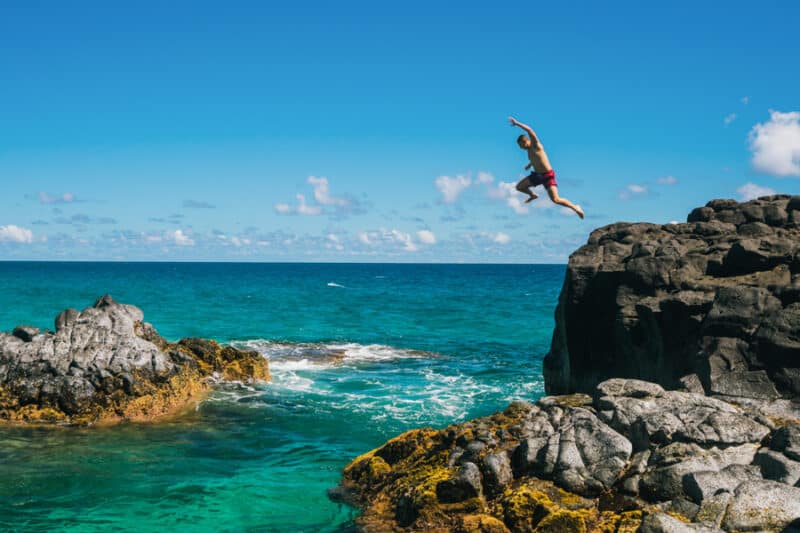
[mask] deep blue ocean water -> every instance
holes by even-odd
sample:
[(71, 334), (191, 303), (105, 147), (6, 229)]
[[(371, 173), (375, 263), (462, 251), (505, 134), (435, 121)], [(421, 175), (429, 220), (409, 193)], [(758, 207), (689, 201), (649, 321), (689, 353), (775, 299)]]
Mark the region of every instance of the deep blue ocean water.
[(512, 399), (534, 400), (544, 393), (540, 364), (549, 347), (555, 307), (566, 267), (554, 265), (267, 264), (164, 263), (0, 263), (0, 331), (24, 323), (52, 329), (55, 315), (67, 306), (83, 309), (108, 292), (118, 301), (137, 305), (161, 334), (171, 340), (195, 335), (256, 349), (269, 358), (274, 382), (254, 387), (232, 384), (221, 387), (194, 411), (178, 419), (156, 424), (125, 424), (108, 428), (71, 429), (0, 426), (0, 530), (123, 531), (342, 531), (353, 518), (354, 510), (328, 501), (325, 490), (335, 485), (346, 462), (405, 430), (422, 426), (439, 427), (502, 410)]

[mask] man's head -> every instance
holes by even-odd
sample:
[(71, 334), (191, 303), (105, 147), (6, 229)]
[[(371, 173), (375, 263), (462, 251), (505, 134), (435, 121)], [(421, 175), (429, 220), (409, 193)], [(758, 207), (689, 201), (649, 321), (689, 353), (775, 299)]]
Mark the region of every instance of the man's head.
[(531, 139), (526, 135), (520, 135), (517, 139), (517, 144), (521, 147), (519, 148), (524, 149), (526, 150), (530, 148), (532, 143), (531, 144)]

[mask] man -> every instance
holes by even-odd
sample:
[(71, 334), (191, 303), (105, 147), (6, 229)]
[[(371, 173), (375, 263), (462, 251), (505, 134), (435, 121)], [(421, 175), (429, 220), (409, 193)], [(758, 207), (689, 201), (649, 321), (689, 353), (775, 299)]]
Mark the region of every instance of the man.
[(531, 190), (534, 186), (543, 185), (553, 203), (570, 208), (583, 220), (584, 214), (582, 209), (565, 198), (559, 197), (555, 173), (551, 166), (548, 158), (540, 141), (532, 129), (528, 126), (519, 122), (510, 116), (509, 120), (512, 126), (517, 126), (524, 130), (528, 135), (520, 135), (517, 140), (518, 145), (527, 152), (530, 163), (524, 168), (527, 170), (533, 168), (533, 171), (516, 185), (516, 190), (529, 195), (525, 202), (530, 202), (539, 196)]

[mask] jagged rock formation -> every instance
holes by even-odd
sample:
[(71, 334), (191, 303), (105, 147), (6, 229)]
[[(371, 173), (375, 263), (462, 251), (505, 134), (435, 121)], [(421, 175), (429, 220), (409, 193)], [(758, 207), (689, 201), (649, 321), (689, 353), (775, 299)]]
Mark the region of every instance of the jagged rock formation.
[(673, 389), (683, 383), (701, 387), (708, 394), (769, 400), (800, 395), (800, 196), (775, 195), (740, 204), (733, 200), (714, 200), (690, 213), (687, 223), (662, 225), (618, 223), (595, 230), (586, 244), (571, 255), (556, 314), (556, 327), (544, 370), (548, 393), (591, 392), (600, 381), (613, 377), (629, 377), (652, 381)]
[(247, 380), (269, 380), (268, 362), (260, 354), (221, 346), (212, 340), (184, 339), (176, 343), (168, 343), (149, 323), (143, 322), (143, 312), (134, 306), (117, 303), (106, 294), (85, 310), (66, 309), (55, 318), (55, 332), (41, 332), (35, 327), (19, 326), (10, 334), (0, 332), (0, 420), (21, 422), (40, 421), (82, 424), (123, 420), (147, 420), (175, 411), (208, 390), (210, 379)]
[(341, 486), (332, 492), (332, 497), (358, 505), (364, 510), (357, 522), (363, 531), (558, 532), (565, 531), (649, 532), (676, 531), (789, 531), (800, 524), (800, 409), (793, 420), (772, 420), (732, 404), (695, 393), (667, 391), (655, 383), (614, 378), (598, 385), (593, 396), (582, 394), (544, 397), (534, 405), (517, 401), (502, 413), (439, 430), (425, 429), (411, 431), (358, 458), (345, 469)]
[(362, 531), (561, 532), (705, 532), (734, 531), (800, 532), (800, 198), (778, 195), (740, 204), (732, 200), (715, 200), (689, 214), (688, 223), (667, 225), (618, 223), (593, 231), (587, 244), (572, 254), (556, 312), (556, 328), (543, 371), (549, 395), (533, 405), (517, 402), (501, 413), (439, 430), (413, 430), (350, 462), (331, 497), (359, 506), (363, 511), (357, 522)]

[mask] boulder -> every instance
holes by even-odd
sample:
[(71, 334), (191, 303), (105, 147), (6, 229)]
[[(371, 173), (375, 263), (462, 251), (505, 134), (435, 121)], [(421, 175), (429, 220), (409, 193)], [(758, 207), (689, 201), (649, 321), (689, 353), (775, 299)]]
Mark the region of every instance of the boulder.
[(723, 528), (727, 531), (789, 531), (789, 528), (800, 529), (800, 488), (791, 487), (775, 481), (762, 480), (745, 482), (736, 489), (735, 494), (723, 522)]
[[(714, 200), (690, 213), (686, 223), (668, 225), (617, 223), (593, 231), (586, 244), (571, 254), (555, 315), (556, 323), (550, 349), (543, 366), (546, 390), (550, 394), (591, 393), (599, 382), (612, 378), (635, 378), (657, 383), (668, 389), (686, 387), (685, 376), (697, 374), (706, 394), (771, 401), (779, 398), (792, 399), (800, 394), (800, 225), (794, 222), (796, 200), (784, 195), (775, 195), (743, 203), (732, 200)], [(696, 382), (689, 383), (697, 393)]]
[(19, 326), (10, 334), (0, 333), (0, 419), (23, 422), (34, 421), (87, 424), (100, 420), (151, 419), (174, 411), (207, 388), (208, 378), (216, 373), (230, 379), (269, 380), (268, 363), (260, 354), (221, 346), (213, 341), (189, 339), (173, 344), (163, 339), (151, 325), (143, 321), (143, 312), (136, 307), (115, 302), (109, 294), (81, 312), (71, 309), (60, 312), (55, 321), (56, 331), (40, 333), (36, 327)]

